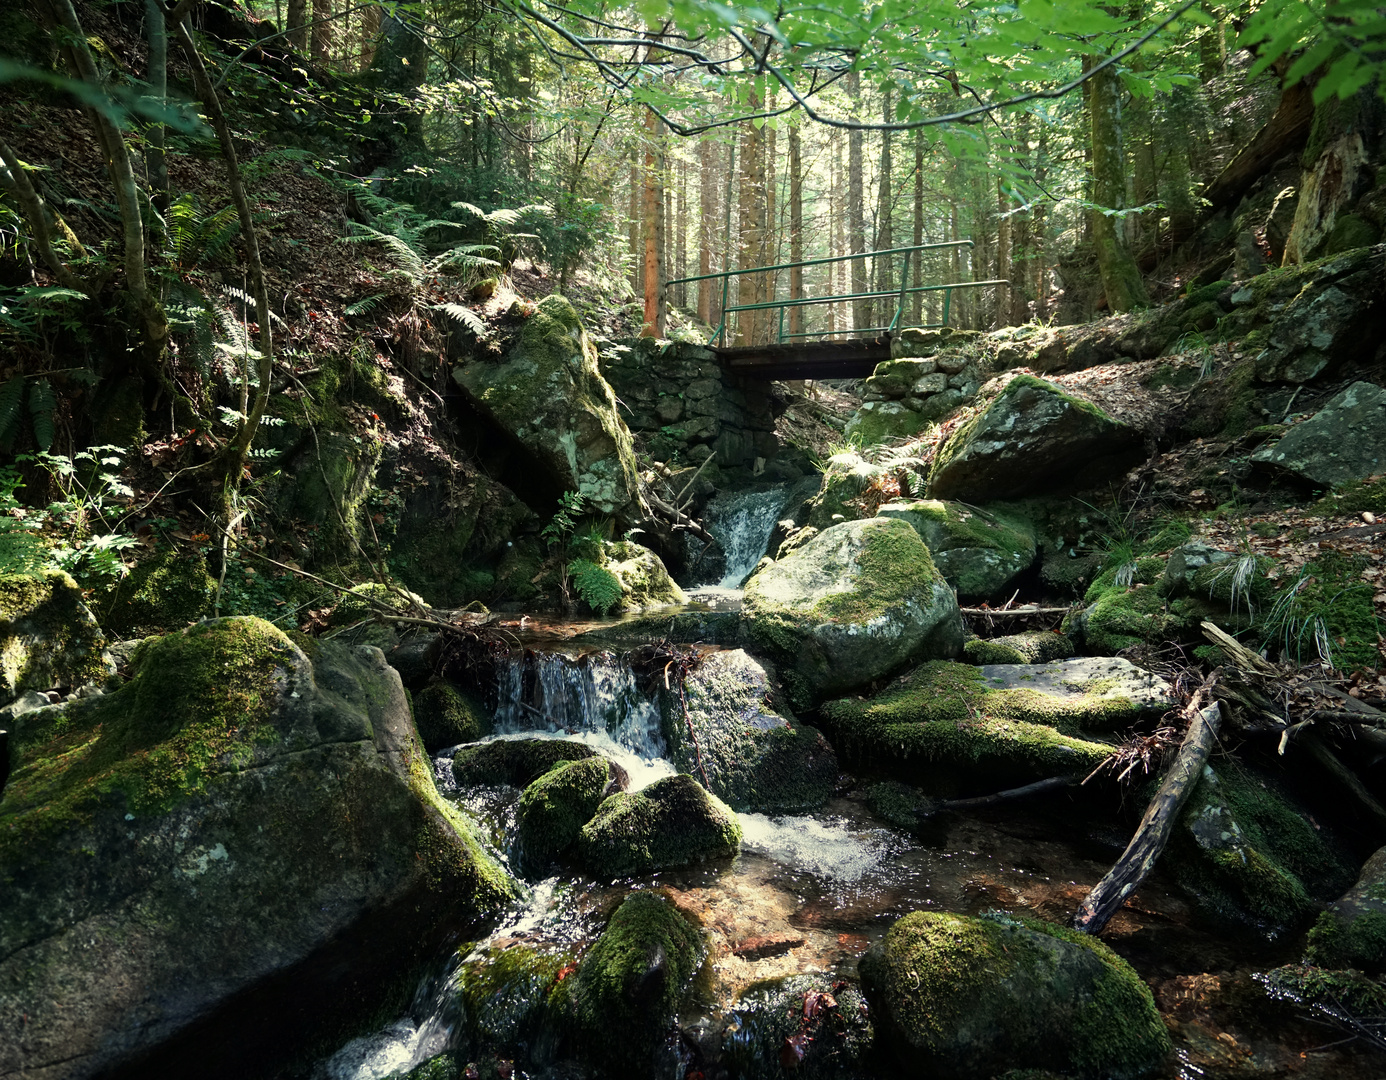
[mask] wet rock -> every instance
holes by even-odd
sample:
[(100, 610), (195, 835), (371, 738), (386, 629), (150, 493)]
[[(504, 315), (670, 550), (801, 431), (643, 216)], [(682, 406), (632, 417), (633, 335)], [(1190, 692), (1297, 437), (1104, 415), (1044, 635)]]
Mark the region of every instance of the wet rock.
[(1053, 384), (1024, 374), (1013, 379), (975, 420), (956, 431), (937, 452), (928, 487), (931, 497), (979, 502), (1037, 494), (1071, 487), (1123, 472), (1139, 454), (1142, 438), (1137, 430), (1108, 416), (1090, 402), (1069, 395)]
[(819, 714), (840, 755), (854, 763), (894, 775), (937, 795), (987, 793), (1050, 776), (1086, 774), (1109, 754), (1112, 746), (1084, 735), (1085, 730), (1118, 728), (1141, 715), (1141, 706), (1121, 696), (1105, 697), (1099, 693), (1052, 693), (1030, 688), (992, 688), (986, 681), (984, 670), (960, 663), (929, 662), (900, 678), (871, 699), (843, 698), (823, 705)]
[(1289, 800), (1268, 777), (1257, 775), (1229, 758), (1215, 767), (1207, 765), (1177, 824), (1161, 863), (1207, 917), (1222, 924), (1253, 930), (1271, 939), (1303, 926), (1313, 914), (1316, 900), (1328, 900), (1351, 882), (1352, 871), (1330, 836), (1310, 823), (1305, 812)]
[(819, 975), (795, 975), (751, 984), (741, 995), (723, 1031), (720, 1058), (734, 1076), (749, 1078), (796, 1076), (811, 1080), (845, 1080), (864, 1075), (874, 1036), (870, 1011), (858, 986)]
[[(1110, 567), (1097, 577), (1084, 595), (1085, 608), (1065, 617), (1061, 629), (1089, 654), (1109, 655), (1140, 644), (1161, 644), (1180, 635), (1187, 622), (1186, 618), (1158, 588), (1150, 587), (1163, 578), (1166, 562), (1156, 557), (1143, 557), (1124, 567)], [(1130, 582), (1118, 585), (1119, 578)]]
[[(462, 1080), (468, 1076), (482, 1075), (500, 1080), (500, 1061), (527, 1071), (540, 1071), (561, 1056), (571, 1027), (570, 983), (578, 951), (575, 946), (549, 943), (534, 945), (518, 939), (502, 939), (474, 947), (465, 944), (455, 978), (455, 1021), (450, 1042), (454, 1049), (407, 1074), (410, 1080)], [(481, 1062), (483, 1071), (466, 1072), (467, 1064)]]
[(431, 683), (413, 697), (414, 717), (420, 737), (426, 750), (431, 753), (464, 743), (474, 742), (489, 734), (490, 718), (484, 709), (469, 695), (447, 682), (439, 680)]
[(628, 777), (620, 766), (602, 757), (560, 763), (527, 786), (521, 796), (517, 816), (518, 837), (522, 863), (529, 870), (541, 870), (568, 852), (578, 840), (583, 826), (590, 820), (606, 797), (627, 787)]
[(648, 891), (631, 894), (616, 911), (604, 932), (581, 961), (572, 990), (573, 1013), (592, 1056), (610, 1066), (638, 1070), (625, 1075), (650, 1075), (650, 1065), (658, 1055), (703, 954), (700, 930), (665, 895)]
[(584, 743), (573, 740), (537, 738), (505, 739), (460, 748), (452, 760), (451, 769), (455, 783), (460, 787), (502, 784), (523, 788), (561, 762), (600, 757), (599, 752)]
[(577, 490), (602, 514), (620, 514), (638, 501), (637, 473), (630, 432), (618, 414), (614, 393), (598, 369), (596, 354), (571, 303), (556, 295), (545, 298), (523, 326), (516, 344), (501, 362), (473, 361), (453, 371), (454, 378), (475, 408), (526, 447), (560, 490)]
[(964, 657), (968, 662), (979, 665), (994, 664), (1042, 664), (1071, 657), (1075, 651), (1073, 641), (1064, 635), (1050, 631), (1029, 631), (987, 639), (971, 639), (964, 645)]
[(639, 544), (629, 541), (608, 541), (603, 544), (604, 567), (615, 576), (620, 585), (622, 595), (620, 609), (629, 612), (687, 602), (686, 596), (670, 576), (663, 562), (655, 552)]
[(898, 518), (907, 522), (918, 532), (928, 547), (936, 568), (962, 598), (984, 600), (997, 598), (1010, 587), (1018, 576), (1033, 565), (1038, 555), (1033, 527), (1027, 522), (1003, 511), (989, 511), (938, 500), (903, 500), (887, 503), (878, 510), (877, 516)]
[(707, 778), (711, 791), (737, 811), (798, 812), (819, 808), (831, 794), (838, 775), (837, 758), (831, 746), (816, 728), (797, 722), (781, 701), (772, 676), (765, 665), (740, 649), (711, 652), (684, 680), (682, 701), (676, 688), (660, 695), (670, 759), (681, 771)]
[(1158, 716), (1175, 707), (1179, 703), (1169, 684), (1162, 679), (1122, 658), (1090, 657), (1038, 664), (987, 664), (981, 668), (983, 686), (991, 690), (1026, 690), (1059, 700), (1084, 699), (1084, 706), (1101, 713), (1103, 702), (1117, 703), (1120, 707), (1107, 715), (1107, 724), (1118, 726), (1148, 716)]
[(1131, 1078), (1152, 1075), (1165, 1064), (1173, 1049), (1149, 989), (1129, 966), (1100, 941), (1043, 922), (995, 913), (980, 918), (916, 911), (897, 922), (859, 962), (862, 983), (879, 1035), (900, 1067), (946, 1080), (983, 1080), (1010, 1069), (1054, 1069), (1072, 1077)]
[(577, 850), (580, 861), (595, 877), (614, 878), (646, 873), (658, 869), (679, 867), (735, 855), (740, 848), (741, 828), (734, 812), (725, 803), (705, 790), (693, 777), (682, 774), (658, 780), (638, 792), (615, 793), (602, 802), (594, 817), (583, 826)]
[(806, 940), (803, 936), (791, 934), (772, 934), (747, 938), (733, 945), (732, 950), (733, 954), (748, 961), (756, 961), (784, 954), (804, 945)]
[(1355, 884), (1322, 914), (1309, 934), (1305, 959), (1308, 963), (1327, 968), (1354, 968), (1376, 975), (1386, 972), (1386, 848), (1380, 848), (1366, 861)]
[(778, 662), (794, 707), (806, 707), (830, 695), (845, 692), (883, 676), (909, 662), (933, 657), (955, 656), (962, 650), (963, 628), (954, 593), (934, 567), (928, 549), (910, 525), (889, 517), (842, 523), (826, 529), (785, 558), (758, 571), (745, 586), (745, 608), (749, 639)]
[(55, 688), (68, 689), (94, 682), (101, 683), (115, 670), (113, 663), (102, 654), (106, 641), (74, 580), (63, 571), (49, 571), (36, 575), (0, 575), (0, 706), (28, 692), (45, 692)]
[[(488, 857), (456, 811), (438, 796), (397, 675), (377, 650), (316, 642), (313, 662), (280, 631), (255, 617), (208, 621), (140, 647), (134, 677), (118, 690), (24, 716), (13, 736), (14, 768), (0, 808), (0, 1024), (16, 1036), (0, 1041), (0, 1072), (29, 1077), (33, 1062), (64, 1061), (63, 1077), (108, 1073), (196, 1023), (201, 1047), (228, 1038), (233, 1025), (242, 1041), (289, 1036), (270, 1016), (252, 1030), (219, 1009), (310, 957), (346, 949), (362, 964), (369, 945), (352, 941), (353, 930), (366, 916), (387, 915), (417, 939), (445, 906), (471, 919), (493, 914), (515, 895), (512, 880)], [(377, 945), (398, 962), (399, 935), (383, 932)]]
[(1386, 390), (1369, 383), (1355, 382), (1331, 400), (1311, 418), (1296, 425), (1282, 438), (1252, 455), (1252, 461), (1319, 487), (1335, 487), (1386, 471)]

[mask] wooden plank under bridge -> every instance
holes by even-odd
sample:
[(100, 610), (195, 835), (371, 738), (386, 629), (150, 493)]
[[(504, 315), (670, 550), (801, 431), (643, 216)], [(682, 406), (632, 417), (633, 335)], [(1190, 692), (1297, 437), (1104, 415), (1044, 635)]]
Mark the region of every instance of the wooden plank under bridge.
[[(909, 285), (910, 263), (926, 251), (974, 246), (971, 240), (918, 245), (667, 280), (664, 287), (713, 280), (722, 281), (721, 321), (708, 340), (720, 363), (729, 371), (754, 380), (779, 380), (861, 378), (871, 375), (877, 364), (891, 357), (891, 341), (910, 328), (939, 328), (948, 326), (954, 291), (1010, 285), (1006, 279)], [(891, 258), (902, 255), (899, 290), (809, 296), (727, 306), (731, 278), (878, 257)], [(786, 332), (786, 311), (838, 303), (870, 302), (880, 299), (895, 299), (894, 315), (887, 325), (838, 330), (831, 329)], [(778, 323), (773, 342), (729, 345), (726, 340), (729, 317), (739, 312), (777, 311)], [(942, 318), (937, 322), (909, 322), (905, 315), (906, 301), (915, 294), (943, 292)]]

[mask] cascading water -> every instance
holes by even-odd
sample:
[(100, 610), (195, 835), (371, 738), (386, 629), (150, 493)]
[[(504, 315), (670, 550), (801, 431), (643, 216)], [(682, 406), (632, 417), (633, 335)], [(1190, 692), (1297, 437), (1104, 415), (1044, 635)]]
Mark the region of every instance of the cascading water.
[[(787, 498), (788, 488), (782, 484), (760, 490), (731, 491), (719, 494), (712, 499), (703, 513), (703, 523), (721, 545), (721, 559), (705, 556), (692, 572), (697, 584), (739, 589), (765, 553), (769, 539)], [(690, 564), (695, 563), (703, 549), (702, 543), (690, 538)]]

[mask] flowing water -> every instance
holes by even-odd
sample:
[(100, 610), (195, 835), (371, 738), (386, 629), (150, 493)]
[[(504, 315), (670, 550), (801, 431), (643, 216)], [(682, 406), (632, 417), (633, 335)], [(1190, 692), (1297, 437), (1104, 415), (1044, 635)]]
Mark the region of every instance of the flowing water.
[(703, 513), (703, 524), (716, 539), (721, 551), (712, 550), (704, 554), (702, 542), (689, 536), (690, 584), (739, 589), (765, 553), (768, 541), (788, 496), (788, 486), (776, 485), (760, 490), (735, 490), (719, 493), (710, 501)]
[[(1111, 825), (1109, 812), (1074, 804), (1016, 807), (933, 818), (923, 835), (905, 834), (877, 820), (850, 785), (818, 813), (792, 816), (742, 815), (742, 853), (728, 863), (610, 883), (575, 875), (530, 882), (528, 895), (489, 935), (423, 978), (408, 1014), (317, 1062), (312, 1080), (376, 1080), (399, 1075), (453, 1045), (457, 1023), (457, 979), (464, 966), (489, 963), (517, 941), (576, 957), (626, 892), (657, 885), (670, 890), (683, 908), (699, 913), (707, 945), (706, 961), (680, 1026), (691, 1037), (721, 1032), (744, 990), (754, 982), (807, 971), (854, 979), (857, 960), (900, 915), (920, 909), (976, 914), (993, 909), (1026, 913), (1065, 924), (1090, 888), (1108, 869), (1128, 837)], [(1184, 896), (1156, 873), (1110, 924), (1104, 938), (1150, 982), (1179, 1052), (1178, 1079), (1291, 1077), (1355, 1080), (1386, 1077), (1386, 1060), (1351, 1044), (1339, 1045), (1342, 1034), (1268, 998), (1253, 974), (1294, 958), (1294, 944), (1237, 940), (1199, 927)], [(663, 756), (658, 710), (643, 696), (629, 666), (610, 653), (520, 652), (498, 665), (494, 738), (549, 737), (580, 738), (620, 761), (638, 788), (673, 770)], [(459, 791), (452, 785), (449, 751), (436, 759), (440, 789), (474, 819), (502, 859), (506, 859), (519, 792), (508, 788)], [(746, 960), (733, 950), (747, 939), (777, 937), (798, 942), (777, 956)]]

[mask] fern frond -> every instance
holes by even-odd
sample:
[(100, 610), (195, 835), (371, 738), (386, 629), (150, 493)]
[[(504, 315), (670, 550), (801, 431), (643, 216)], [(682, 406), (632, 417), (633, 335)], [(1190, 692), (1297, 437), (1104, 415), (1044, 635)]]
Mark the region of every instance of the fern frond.
[(367, 226), (357, 225), (355, 227), (365, 231), (355, 235), (341, 238), (343, 242), (363, 242), (374, 241), (381, 244), (398, 267), (412, 279), (416, 284), (421, 283), (425, 272), (422, 258), (406, 241), (397, 236)]
[(25, 379), (21, 376), (15, 376), (0, 386), (0, 445), (8, 445), (18, 431), (18, 423), (25, 390)]
[(384, 294), (373, 294), (344, 307), (344, 313), (349, 316), (362, 315), (367, 314), (373, 310), (384, 297)]
[(199, 231), (199, 249), (194, 256), (197, 262), (204, 263), (217, 258), (225, 252), (240, 232), (241, 224), (234, 205), (229, 204), (221, 210), (204, 220)]
[[(244, 290), (234, 286), (223, 284), (219, 288), (224, 294), (242, 303), (253, 313), (256, 309), (256, 303), (254, 297)], [(282, 328), (287, 326), (284, 320), (271, 309), (269, 313), (271, 323), (278, 325)]]
[(42, 450), (47, 451), (51, 448), (55, 436), (54, 415), (57, 403), (51, 385), (47, 379), (39, 379), (34, 382), (29, 391), (28, 402), (36, 441)]
[(484, 320), (469, 308), (455, 303), (444, 303), (435, 305), (435, 309), (443, 312), (460, 324), (479, 339), (484, 338), (486, 334), (486, 326)]
[(453, 202), (450, 204), (453, 209), (461, 210), (483, 220), (487, 218), (486, 212), (473, 204), (465, 202)]

